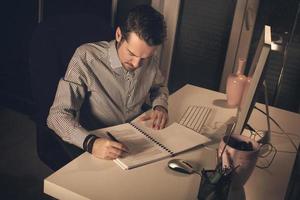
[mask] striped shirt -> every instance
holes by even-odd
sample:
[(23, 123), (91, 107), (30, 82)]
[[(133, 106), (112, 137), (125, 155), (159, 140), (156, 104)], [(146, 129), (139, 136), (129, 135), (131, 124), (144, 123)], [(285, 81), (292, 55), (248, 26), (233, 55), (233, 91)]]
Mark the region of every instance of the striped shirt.
[(83, 149), (83, 141), (88, 134), (90, 129), (100, 128), (127, 122), (141, 113), (141, 107), (146, 100), (149, 94), (150, 96), (152, 107), (159, 105), (167, 109), (168, 90), (165, 84), (165, 81), (160, 71), (154, 56), (146, 63), (134, 71), (126, 71), (119, 59), (116, 47), (114, 40), (110, 42), (103, 41), (81, 45), (75, 52), (68, 66), (65, 76), (59, 81), (58, 86), (53, 104), (50, 109), (47, 121), (48, 127), (58, 134), (63, 140), (79, 147)]

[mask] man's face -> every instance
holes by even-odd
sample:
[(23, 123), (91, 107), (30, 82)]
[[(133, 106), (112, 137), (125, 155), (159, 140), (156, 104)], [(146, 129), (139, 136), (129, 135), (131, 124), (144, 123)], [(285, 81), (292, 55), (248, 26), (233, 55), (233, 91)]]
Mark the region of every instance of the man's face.
[(120, 28), (117, 28), (116, 34), (117, 48), (118, 55), (122, 65), (127, 71), (133, 71), (135, 70), (141, 66), (150, 59), (157, 47), (158, 46), (149, 46), (146, 42), (141, 39), (134, 33), (130, 33), (128, 38), (127, 41), (124, 39), (122, 37)]

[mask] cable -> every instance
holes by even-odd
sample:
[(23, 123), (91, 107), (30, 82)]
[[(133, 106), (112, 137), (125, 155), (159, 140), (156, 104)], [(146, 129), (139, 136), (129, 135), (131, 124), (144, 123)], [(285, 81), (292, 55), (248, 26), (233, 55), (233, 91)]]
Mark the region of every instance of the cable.
[[(270, 161), (269, 160), (267, 164), (256, 164), (256, 168), (257, 167), (261, 169), (265, 169), (269, 167), (272, 163), (273, 162), (276, 155), (278, 151), (277, 150), (270, 142), (263, 144), (262, 145), (260, 149), (260, 152), (262, 152), (262, 147), (263, 149), (266, 145), (268, 149), (266, 153), (262, 154), (259, 155), (260, 159), (267, 159), (268, 157), (272, 156)], [(255, 130), (251, 125), (247, 123), (245, 127), (245, 128), (249, 130), (251, 135), (250, 134), (250, 138), (256, 141), (257, 141), (256, 136), (259, 136), (261, 138), (265, 137), (258, 132), (266, 132), (264, 131)], [(273, 156), (270, 154), (273, 152), (274, 152)]]
[(277, 149), (270, 143), (266, 144), (263, 145), (268, 145), (271, 149), (267, 152), (268, 153), (264, 155), (260, 155), (260, 158), (265, 158), (269, 157), (269, 154), (270, 156), (273, 151), (274, 153), (271, 159), (268, 163), (268, 164), (265, 165), (261, 164), (256, 164), (256, 168), (257, 167), (261, 169), (265, 169), (267, 168), (272, 164), (277, 153)]
[[(297, 152), (297, 146), (294, 142), (290, 137), (283, 129), (270, 115), (269, 117), (276, 126), (281, 130), (283, 134), (285, 134)], [(262, 113), (266, 115), (266, 112), (265, 112), (259, 108), (255, 106), (253, 107)]]
[(270, 142), (271, 132), (270, 118), (269, 109), (268, 93), (267, 84), (265, 80), (263, 82), (264, 90), (265, 104), (266, 114), (265, 114), (267, 118), (267, 131), (264, 137), (263, 139), (262, 137), (262, 142), (268, 143)]

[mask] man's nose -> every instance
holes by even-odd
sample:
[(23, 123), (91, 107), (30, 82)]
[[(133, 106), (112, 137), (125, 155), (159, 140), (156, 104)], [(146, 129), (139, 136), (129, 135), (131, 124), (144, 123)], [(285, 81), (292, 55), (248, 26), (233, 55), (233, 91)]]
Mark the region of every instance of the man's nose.
[(132, 66), (133, 64), (134, 68), (138, 68), (140, 64), (141, 60), (142, 59), (138, 57), (134, 57), (132, 60)]

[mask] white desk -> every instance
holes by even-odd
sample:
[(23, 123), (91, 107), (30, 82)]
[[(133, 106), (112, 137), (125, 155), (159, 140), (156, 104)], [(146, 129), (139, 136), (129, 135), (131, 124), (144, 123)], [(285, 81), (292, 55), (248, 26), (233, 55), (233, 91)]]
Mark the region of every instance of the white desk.
[[(167, 166), (167, 162), (172, 158), (163, 160), (141, 167), (126, 171), (117, 166), (114, 162), (94, 158), (89, 153), (85, 153), (80, 156), (44, 180), (44, 192), (56, 198), (61, 199), (142, 199), (156, 200), (160, 199), (185, 200), (197, 199), (198, 190), (200, 182), (200, 176), (195, 174), (191, 175), (180, 174), (170, 170)], [(217, 112), (209, 119), (206, 129), (207, 134), (216, 138), (220, 138), (225, 129), (225, 124), (231, 121), (236, 112), (236, 109), (226, 108), (225, 99), (226, 99), (224, 94), (189, 85), (187, 85), (170, 96), (169, 105), (170, 122), (178, 121), (188, 105), (202, 105), (217, 108)], [(278, 152), (273, 163), (270, 168), (263, 170), (256, 168), (248, 181), (244, 187), (246, 198), (250, 200), (269, 199), (283, 199), (286, 191), (289, 178), (295, 157), (295, 153)], [(206, 169), (212, 169), (215, 167), (216, 153), (214, 150), (218, 145), (217, 143), (205, 148), (201, 148), (176, 156), (176, 158), (182, 158), (189, 161), (200, 170), (204, 167)], [(300, 115), (271, 107), (270, 112), (271, 116), (276, 119), (286, 132), (291, 133), (297, 144), (299, 143), (300, 129)], [(295, 151), (285, 136), (278, 134), (272, 136), (272, 143), (276, 146), (279, 151)], [(254, 111), (250, 120), (252, 126), (257, 129), (266, 129), (266, 121), (265, 116), (257, 111)], [(279, 131), (279, 129), (272, 123), (272, 131)], [(257, 107), (265, 108), (261, 104)]]

